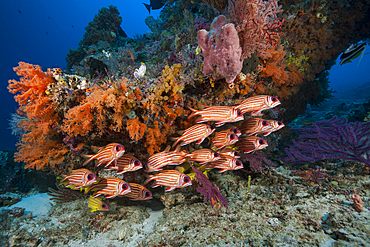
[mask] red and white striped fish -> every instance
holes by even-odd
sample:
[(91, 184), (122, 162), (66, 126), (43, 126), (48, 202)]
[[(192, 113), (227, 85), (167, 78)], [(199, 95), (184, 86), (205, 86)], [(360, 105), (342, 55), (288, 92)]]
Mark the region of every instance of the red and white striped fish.
[(155, 154), (150, 157), (149, 156), (148, 162), (145, 166), (146, 172), (151, 172), (158, 171), (162, 170), (163, 167), (169, 165), (178, 165), (183, 163), (187, 161), (187, 155), (189, 154), (186, 150), (181, 150), (180, 146), (179, 146), (173, 151), (169, 151), (170, 147), (168, 146), (165, 151)]
[(243, 138), (242, 138), (234, 145), (240, 150), (244, 152), (245, 153), (249, 153), (258, 150), (262, 149), (268, 146), (268, 143), (263, 139), (259, 137), (255, 136), (251, 136)]
[(97, 162), (96, 167), (102, 164), (105, 164), (105, 166), (108, 166), (113, 162), (115, 166), (116, 164), (117, 159), (121, 157), (125, 152), (125, 149), (123, 145), (116, 143), (112, 143), (100, 148), (99, 148), (98, 152), (94, 155), (89, 155), (83, 154), (82, 156), (89, 159), (82, 165), (84, 166), (94, 159), (98, 159), (98, 164)]
[(78, 188), (90, 185), (96, 182), (97, 182), (97, 178), (96, 174), (87, 169), (81, 168), (82, 169), (73, 170), (71, 174), (63, 178), (60, 183), (62, 183), (66, 180), (68, 180), (66, 187), (69, 187), (73, 185), (76, 187), (74, 188)]
[(230, 148), (224, 148), (222, 149), (217, 151), (218, 154), (223, 155), (229, 156), (237, 158), (240, 158), (240, 154), (236, 151)]
[(258, 96), (253, 96), (246, 99), (242, 101), (239, 105), (235, 106), (235, 110), (236, 109), (240, 110), (243, 114), (247, 112), (251, 112), (251, 116), (263, 116), (262, 111), (268, 109), (272, 108), (282, 103), (275, 96), (261, 95), (256, 95)]
[(251, 118), (246, 120), (238, 127), (243, 134), (247, 134), (248, 136), (255, 135), (268, 131), (272, 127), (270, 123), (271, 122), (261, 118)]
[(85, 190), (85, 194), (86, 194), (90, 191), (95, 191), (95, 193), (91, 196), (96, 197), (100, 195), (106, 195), (106, 198), (113, 198), (117, 196), (121, 196), (126, 194), (130, 192), (131, 188), (128, 182), (123, 181), (123, 180), (116, 177), (108, 177), (106, 178), (101, 178), (99, 182), (90, 186)]
[(207, 164), (207, 168), (217, 168), (222, 169), (218, 172), (220, 173), (227, 172), (225, 171), (232, 170), (237, 170), (243, 168), (243, 166), (242, 162), (234, 157), (225, 155), (221, 155), (221, 158), (218, 160)]
[(216, 127), (222, 126), (226, 123), (231, 122), (235, 122), (240, 121), (244, 119), (243, 115), (241, 111), (232, 106), (210, 106), (208, 107), (207, 107), (202, 110), (196, 110), (190, 107), (188, 107), (192, 112), (192, 114), (188, 117), (189, 119), (195, 116), (196, 116), (200, 115), (201, 117), (197, 119), (196, 123), (198, 123), (210, 121), (215, 121), (216, 123), (215, 122)]
[(217, 132), (212, 140), (212, 148), (221, 149), (227, 146), (235, 144), (238, 140), (238, 136), (232, 132), (228, 129), (225, 130)]
[(270, 124), (270, 128), (263, 132), (262, 134), (265, 136), (267, 136), (273, 132), (277, 131), (284, 127), (285, 126), (281, 121), (273, 120), (267, 120)]
[(155, 188), (161, 185), (163, 186), (167, 186), (166, 191), (165, 189), (166, 192), (171, 191), (177, 188), (182, 188), (188, 186), (192, 184), (191, 180), (189, 176), (183, 173), (176, 170), (164, 170), (157, 173), (159, 174), (153, 175), (148, 175), (148, 179), (144, 182), (144, 185), (148, 184), (150, 181), (154, 180), (156, 181), (154, 185), (152, 185), (152, 188)]
[(239, 129), (235, 127), (232, 127), (225, 130), (229, 130), (229, 131), (234, 133), (238, 138), (241, 134), (242, 136), (242, 133)]
[(191, 154), (188, 154), (188, 161), (195, 162), (197, 162), (203, 165), (204, 164), (210, 162), (215, 161), (221, 158), (219, 154), (216, 152), (210, 149), (204, 148), (193, 151)]
[(182, 136), (175, 138), (171, 138), (177, 141), (173, 144), (173, 147), (177, 145), (180, 141), (182, 141), (181, 146), (183, 146), (191, 143), (195, 141), (198, 141), (195, 143), (199, 144), (203, 142), (203, 140), (213, 133), (216, 129), (207, 124), (196, 124), (183, 131)]
[(131, 191), (123, 196), (126, 197), (130, 198), (130, 200), (148, 200), (153, 198), (151, 191), (142, 185), (135, 183), (130, 183)]
[(108, 166), (104, 168), (107, 169), (115, 169), (117, 170), (117, 174), (121, 174), (126, 172), (135, 171), (140, 169), (144, 167), (143, 166), (140, 160), (139, 160), (130, 154), (123, 154), (117, 161), (117, 165), (111, 164)]

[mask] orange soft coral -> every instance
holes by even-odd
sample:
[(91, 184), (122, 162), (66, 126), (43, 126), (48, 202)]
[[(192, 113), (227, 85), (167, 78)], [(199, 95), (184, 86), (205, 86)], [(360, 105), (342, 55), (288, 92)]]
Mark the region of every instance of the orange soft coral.
[(58, 134), (55, 129), (59, 120), (58, 116), (54, 111), (54, 104), (50, 98), (44, 93), (48, 85), (53, 82), (53, 78), (49, 72), (43, 72), (40, 66), (26, 63), (20, 62), (18, 67), (13, 68), (20, 77), (20, 81), (10, 80), (8, 88), (11, 93), (16, 94), (15, 99), (20, 105), (19, 113), (28, 117), (18, 123), (18, 127), (22, 128), (25, 132), (21, 140), (18, 144), (18, 151), (15, 155), (15, 160), (19, 162), (26, 162), (25, 168), (31, 168), (42, 169), (49, 166), (54, 166), (60, 163), (64, 160), (64, 155), (69, 151), (66, 147), (53, 140)]
[(129, 132), (130, 138), (133, 140), (137, 141), (141, 139), (143, 137), (146, 130), (146, 126), (145, 124), (140, 122), (137, 116), (135, 119), (131, 119), (127, 121), (127, 126), (126, 128)]
[(13, 80), (9, 80), (9, 84), (8, 88), (11, 93), (15, 94), (14, 98), (18, 102), (21, 107), (22, 112), (26, 114), (28, 118), (41, 117), (46, 114), (50, 115), (53, 111), (54, 107), (52, 103), (50, 98), (44, 93), (48, 85), (53, 82), (53, 78), (49, 72), (43, 72), (40, 66), (36, 65), (29, 64), (24, 62), (19, 62), (19, 66), (14, 68), (14, 71), (21, 77), (19, 81)]

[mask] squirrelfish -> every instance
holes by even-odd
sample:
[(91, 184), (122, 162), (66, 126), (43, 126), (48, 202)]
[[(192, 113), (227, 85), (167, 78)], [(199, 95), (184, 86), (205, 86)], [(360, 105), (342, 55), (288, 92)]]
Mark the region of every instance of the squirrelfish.
[(238, 136), (228, 129), (226, 130), (225, 130), (217, 132), (212, 140), (212, 148), (221, 149), (227, 146), (234, 144), (238, 141)]
[(232, 156), (230, 157), (240, 158), (240, 154), (236, 151), (230, 148), (224, 148), (222, 149), (217, 151), (217, 153), (219, 153), (221, 155)]
[(246, 120), (245, 120), (239, 128), (243, 134), (247, 134), (248, 136), (255, 135), (260, 133), (265, 132), (269, 129), (271, 129), (271, 125), (270, 122), (264, 119), (258, 118), (251, 118)]
[(268, 146), (268, 143), (263, 139), (259, 137), (255, 136), (251, 136), (243, 138), (242, 138), (234, 145), (240, 150), (244, 152), (245, 153), (249, 153), (258, 150), (262, 149)]
[(180, 137), (176, 138), (172, 138), (176, 140), (176, 142), (172, 145), (175, 146), (181, 141), (182, 141), (181, 146), (183, 146), (195, 141), (198, 141), (195, 143), (199, 144), (203, 142), (203, 140), (213, 133), (215, 130), (215, 128), (212, 128), (210, 125), (206, 124), (197, 124), (190, 127), (184, 131)]
[(126, 194), (130, 192), (131, 190), (129, 183), (124, 181), (123, 180), (116, 177), (108, 177), (106, 178), (101, 178), (99, 182), (90, 186), (85, 190), (85, 194), (89, 192), (90, 191), (95, 191), (95, 193), (91, 196), (96, 197), (100, 195), (106, 195), (106, 198), (113, 198), (117, 196), (121, 196)]
[(153, 198), (151, 191), (142, 185), (135, 183), (130, 183), (131, 191), (123, 196), (130, 198), (130, 200), (148, 200)]
[(82, 165), (84, 166), (94, 159), (98, 159), (98, 163), (95, 165), (98, 166), (102, 164), (105, 164), (106, 167), (110, 165), (113, 162), (116, 167), (117, 163), (116, 162), (118, 158), (119, 158), (125, 153), (125, 149), (123, 145), (116, 143), (111, 143), (99, 149), (97, 153), (94, 155), (85, 155), (87, 154), (81, 155), (84, 157), (89, 159)]
[(186, 162), (188, 153), (187, 151), (181, 150), (180, 146), (179, 146), (173, 151), (169, 151), (170, 147), (167, 147), (165, 151), (155, 154), (150, 157), (149, 156), (148, 162), (146, 165), (146, 172), (151, 172), (158, 171), (162, 170), (163, 167), (169, 165), (178, 165), (183, 163)]
[(109, 208), (108, 204), (99, 198), (98, 197), (94, 197), (90, 195), (89, 199), (88, 200), (88, 207), (92, 208), (93, 209), (89, 212), (100, 211), (108, 211), (109, 209)]
[(188, 159), (188, 161), (197, 162), (201, 164), (204, 164), (210, 162), (215, 161), (221, 158), (219, 154), (216, 152), (210, 149), (204, 148), (193, 151), (192, 153), (191, 153), (187, 155)]
[(96, 182), (97, 182), (97, 178), (96, 174), (87, 169), (81, 168), (82, 169), (73, 170), (71, 174), (63, 178), (60, 183), (62, 183), (66, 180), (68, 180), (68, 182), (66, 185), (66, 187), (75, 186), (75, 188), (78, 188), (90, 185)]
[(148, 175), (148, 179), (144, 182), (145, 185), (149, 183), (150, 181), (155, 180), (155, 184), (151, 186), (153, 187), (151, 188), (155, 188), (161, 185), (163, 186), (167, 186), (166, 191), (165, 189), (166, 192), (171, 191), (177, 188), (182, 188), (188, 186), (192, 184), (191, 180), (189, 176), (176, 170), (164, 170), (159, 172), (155, 175)]
[(247, 112), (251, 112), (251, 116), (262, 116), (262, 111), (268, 109), (272, 108), (282, 103), (277, 99), (277, 97), (265, 95), (256, 95), (258, 96), (254, 96), (244, 99), (239, 105), (235, 106), (235, 109), (240, 110), (243, 114)]
[(225, 171), (232, 170), (237, 170), (243, 168), (243, 165), (241, 161), (236, 158), (231, 156), (221, 155), (221, 158), (218, 160), (207, 164), (207, 168), (217, 168), (222, 169), (218, 172), (220, 173), (227, 172)]
[(117, 160), (117, 164), (115, 167), (112, 163), (108, 166), (104, 168), (107, 169), (115, 169), (117, 170), (117, 174), (121, 174), (126, 172), (135, 171), (140, 169), (144, 167), (143, 166), (140, 160), (129, 154), (124, 154)]
[(265, 131), (261, 134), (265, 135), (263, 136), (267, 136), (273, 132), (277, 131), (278, 130), (279, 130), (285, 126), (281, 121), (273, 120), (268, 120), (269, 124), (270, 122), (270, 127)]
[(197, 119), (196, 123), (198, 123), (210, 121), (215, 121), (216, 123), (215, 122), (216, 127), (222, 126), (226, 123), (231, 122), (235, 122), (243, 120), (244, 118), (241, 111), (231, 106), (209, 106), (211, 107), (207, 107), (202, 110), (196, 110), (190, 107), (188, 107), (192, 112), (192, 114), (188, 117), (189, 119), (195, 116), (196, 116), (200, 115), (201, 117)]

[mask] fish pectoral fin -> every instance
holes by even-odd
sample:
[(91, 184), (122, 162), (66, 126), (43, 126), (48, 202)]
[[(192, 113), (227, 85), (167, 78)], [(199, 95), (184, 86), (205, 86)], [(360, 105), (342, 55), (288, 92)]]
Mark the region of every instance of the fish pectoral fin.
[(273, 132), (271, 131), (263, 133), (264, 136), (267, 136), (271, 134)]
[(108, 195), (104, 198), (109, 199), (116, 197), (118, 195), (113, 194), (112, 195)]
[(215, 124), (216, 127), (219, 127), (225, 124), (225, 122), (217, 121)]
[(167, 192), (172, 191), (176, 189), (176, 187), (167, 187), (165, 191)]

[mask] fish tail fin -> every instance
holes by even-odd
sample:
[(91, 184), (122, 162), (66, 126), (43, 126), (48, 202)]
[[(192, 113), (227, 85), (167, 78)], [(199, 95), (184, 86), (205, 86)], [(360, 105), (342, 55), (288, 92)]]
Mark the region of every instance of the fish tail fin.
[(147, 9), (150, 15), (150, 5), (149, 5), (145, 3), (143, 3)]
[(363, 50), (359, 61), (356, 67), (359, 65), (362, 59), (365, 52), (366, 46), (365, 46), (364, 50)]
[(153, 180), (153, 176), (148, 174), (143, 175), (147, 178), (144, 182), (144, 185), (148, 184), (149, 182)]
[(198, 111), (194, 109), (189, 106), (187, 107), (193, 112), (189, 115), (188, 119), (192, 118), (192, 117), (196, 116)]
[(82, 154), (81, 155), (82, 157), (88, 160), (84, 162), (83, 166), (84, 166), (94, 159), (93, 156), (94, 155)]
[(170, 137), (170, 140), (175, 142), (174, 143), (172, 146), (172, 148), (176, 146), (178, 144), (180, 140), (178, 139), (181, 137)]

